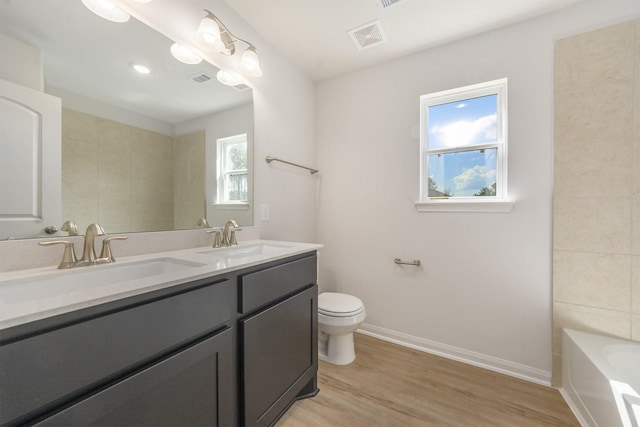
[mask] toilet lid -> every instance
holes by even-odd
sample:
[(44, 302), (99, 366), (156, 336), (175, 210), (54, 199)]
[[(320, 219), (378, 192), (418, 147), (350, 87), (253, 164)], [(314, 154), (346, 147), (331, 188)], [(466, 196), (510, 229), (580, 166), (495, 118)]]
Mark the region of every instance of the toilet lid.
[(364, 308), (362, 301), (357, 297), (345, 294), (328, 292), (323, 292), (318, 297), (318, 309), (320, 313), (330, 316), (334, 316), (338, 317), (354, 315), (362, 311)]

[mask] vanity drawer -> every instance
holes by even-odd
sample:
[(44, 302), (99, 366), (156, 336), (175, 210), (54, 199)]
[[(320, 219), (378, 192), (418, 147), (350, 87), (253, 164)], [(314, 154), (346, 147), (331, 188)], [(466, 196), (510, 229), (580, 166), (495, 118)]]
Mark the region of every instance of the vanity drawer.
[(131, 306), (93, 318), (78, 318), (76, 323), (55, 330), (46, 330), (0, 347), (0, 424), (20, 422), (100, 386), (193, 340), (220, 328), (230, 320), (235, 290), (231, 281), (223, 280), (212, 284)]
[(316, 283), (317, 275), (317, 258), (315, 254), (310, 256), (256, 272), (240, 276), (240, 285), (239, 312), (244, 314), (269, 304), (283, 297), (303, 288)]
[(230, 367), (232, 363), (232, 331), (228, 329), (153, 365), (63, 410), (35, 425), (41, 427), (90, 426), (94, 427), (135, 426), (233, 426), (232, 406), (231, 401), (233, 376)]

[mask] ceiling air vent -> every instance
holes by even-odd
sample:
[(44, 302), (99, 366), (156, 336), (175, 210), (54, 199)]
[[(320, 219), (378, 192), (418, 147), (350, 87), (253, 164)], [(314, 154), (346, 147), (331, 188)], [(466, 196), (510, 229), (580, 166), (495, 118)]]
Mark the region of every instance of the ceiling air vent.
[(202, 72), (192, 76), (192, 80), (196, 82), (197, 83), (204, 83), (212, 79), (212, 77), (206, 73), (204, 72)]
[(237, 84), (239, 85), (235, 85), (232, 87), (241, 92), (251, 89), (251, 87), (245, 84)]
[(376, 0), (380, 8), (385, 9), (392, 6), (404, 1), (405, 0)]
[(359, 27), (349, 30), (348, 33), (354, 43), (359, 50), (363, 50), (377, 45), (386, 41), (387, 38), (379, 20), (377, 20)]

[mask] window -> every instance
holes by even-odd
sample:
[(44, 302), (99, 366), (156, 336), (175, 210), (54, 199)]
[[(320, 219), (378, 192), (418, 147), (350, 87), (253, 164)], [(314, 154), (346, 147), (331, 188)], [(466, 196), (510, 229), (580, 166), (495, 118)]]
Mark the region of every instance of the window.
[(485, 210), (508, 211), (514, 203), (507, 201), (507, 79), (503, 79), (421, 96), (421, 147), (420, 202), (416, 204), (418, 210), (442, 210), (465, 211)]
[(247, 134), (242, 134), (230, 137), (217, 139), (217, 204), (248, 203), (247, 155)]

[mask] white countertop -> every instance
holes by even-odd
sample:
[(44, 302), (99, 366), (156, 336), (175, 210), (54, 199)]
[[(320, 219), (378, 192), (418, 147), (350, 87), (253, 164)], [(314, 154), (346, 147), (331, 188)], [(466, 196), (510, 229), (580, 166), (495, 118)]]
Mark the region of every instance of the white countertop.
[[(115, 263), (61, 270), (55, 266), (0, 273), (0, 330), (26, 323), (117, 300), (240, 269), (320, 249), (323, 245), (317, 244), (262, 240), (253, 240), (228, 248), (213, 249), (209, 246), (118, 258)], [(134, 279), (127, 279), (127, 270), (147, 266), (150, 273)], [(158, 267), (157, 271), (149, 267)], [(166, 264), (168, 268), (162, 269)]]

